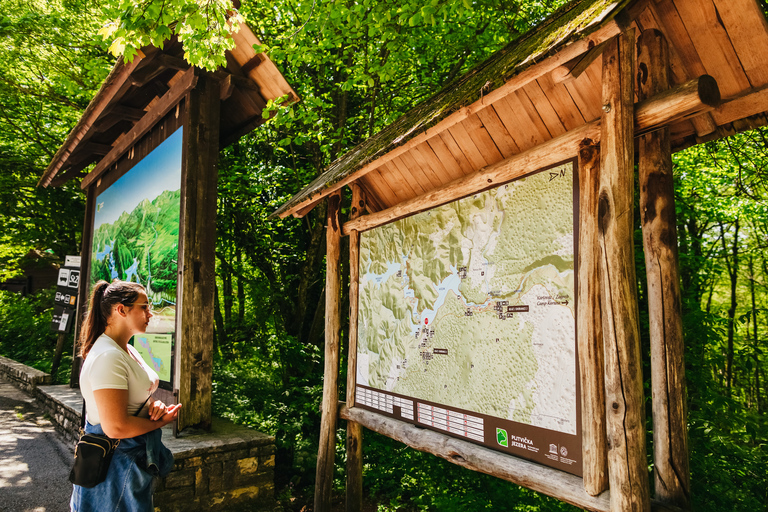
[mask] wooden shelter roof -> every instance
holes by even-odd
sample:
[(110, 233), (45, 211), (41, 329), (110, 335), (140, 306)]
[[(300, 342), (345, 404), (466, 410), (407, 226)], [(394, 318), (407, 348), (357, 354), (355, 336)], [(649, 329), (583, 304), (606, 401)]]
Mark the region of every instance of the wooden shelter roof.
[(638, 37), (644, 30), (660, 30), (669, 42), (672, 84), (681, 84), (705, 74), (715, 78), (723, 99), (719, 106), (676, 121), (670, 126), (672, 143), (675, 150), (766, 124), (768, 107), (768, 61), (762, 57), (768, 52), (768, 24), (757, 0), (638, 0), (632, 1), (576, 0), (457, 80), (337, 160), (321, 175), (272, 214), (280, 217), (304, 215), (326, 196), (355, 181), (366, 193), (368, 211), (379, 211), (423, 195), (601, 118), (601, 53), (603, 43), (627, 29), (634, 28)]
[[(130, 148), (131, 143), (148, 131), (156, 121), (169, 112), (187, 92), (196, 85), (196, 72), (183, 58), (182, 44), (175, 39), (166, 42), (163, 49), (145, 47), (129, 64), (120, 58), (64, 143), (57, 152), (39, 181), (40, 186), (57, 186), (73, 178), (82, 176), (84, 169), (94, 162), (98, 162), (96, 175), (113, 163)], [(245, 23), (241, 23), (239, 31), (233, 35), (236, 48), (226, 53), (227, 65), (214, 73), (221, 81), (220, 146), (224, 147), (264, 122), (262, 112), (268, 101), (286, 97), (288, 102), (299, 101), (298, 96), (266, 54), (254, 52), (253, 45), (261, 43)]]

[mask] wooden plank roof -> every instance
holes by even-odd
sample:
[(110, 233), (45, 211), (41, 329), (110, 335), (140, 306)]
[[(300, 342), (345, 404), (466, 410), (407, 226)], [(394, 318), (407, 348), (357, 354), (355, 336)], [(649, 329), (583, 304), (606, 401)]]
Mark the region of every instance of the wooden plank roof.
[(278, 216), (303, 216), (324, 197), (350, 183), (357, 182), (370, 198), (369, 211), (386, 209), (527, 150), (599, 119), (601, 106), (601, 44), (622, 31), (634, 28), (638, 37), (644, 30), (660, 30), (669, 41), (672, 79), (676, 85), (705, 74), (715, 77), (724, 101), (717, 109), (675, 123), (670, 127), (673, 146), (678, 149), (768, 123), (768, 62), (763, 57), (768, 49), (768, 23), (756, 0), (648, 0), (609, 2), (593, 0), (576, 0), (553, 14), (548, 20), (499, 52), (334, 162), (326, 171), (272, 214)]
[[(94, 162), (112, 160), (126, 151), (125, 143), (129, 137), (147, 128), (141, 125), (151, 121), (145, 116), (173, 95), (177, 98), (195, 85), (196, 81), (188, 63), (183, 58), (182, 44), (173, 38), (161, 49), (146, 46), (130, 64), (120, 58), (79, 120), (55, 155), (38, 183), (41, 186), (56, 186), (83, 174), (83, 170)], [(241, 23), (239, 32), (233, 34), (235, 48), (227, 53), (227, 65), (214, 73), (222, 82), (221, 89), (220, 146), (225, 146), (264, 122), (262, 112), (268, 101), (286, 97), (288, 102), (298, 102), (298, 96), (266, 54), (254, 52), (253, 45), (261, 43), (245, 23)], [(175, 105), (163, 105), (167, 109)]]

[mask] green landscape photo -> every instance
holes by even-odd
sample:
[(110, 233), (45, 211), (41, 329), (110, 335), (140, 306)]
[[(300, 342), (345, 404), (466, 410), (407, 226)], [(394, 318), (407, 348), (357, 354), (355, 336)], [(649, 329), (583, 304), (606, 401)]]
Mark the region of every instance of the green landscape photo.
[(147, 331), (153, 333), (173, 333), (175, 329), (180, 208), (181, 163), (182, 155), (182, 129), (180, 128), (112, 185), (97, 196), (94, 218), (94, 231), (91, 258), (91, 286), (101, 279), (109, 281), (116, 279), (140, 283), (145, 286), (153, 307), (153, 316)]

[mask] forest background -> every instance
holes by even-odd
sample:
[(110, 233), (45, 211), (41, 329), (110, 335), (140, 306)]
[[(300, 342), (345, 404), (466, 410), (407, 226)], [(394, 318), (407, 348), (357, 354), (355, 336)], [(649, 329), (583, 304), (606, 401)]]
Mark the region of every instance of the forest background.
[[(322, 385), (324, 235), (322, 205), (303, 219), (267, 220), (268, 215), (341, 155), (532, 27), (565, 2), (556, 0), (277, 0), (267, 3), (245, 0), (238, 9), (303, 101), (292, 108), (280, 108), (268, 123), (220, 152), (216, 259), (214, 413), (277, 436), (277, 495), (286, 510), (299, 510), (311, 501)], [(768, 129), (759, 129), (688, 149), (673, 156), (684, 314), (693, 504), (700, 511), (768, 510), (768, 356)], [(111, 68), (115, 57), (108, 52), (131, 54), (145, 43), (158, 43), (174, 31), (184, 33), (190, 62), (214, 68), (227, 44), (224, 16), (230, 0), (0, 0), (0, 280), (18, 275), (32, 249), (44, 256), (37, 263), (61, 263), (65, 254), (80, 254), (84, 196), (75, 182), (53, 189), (36, 188), (37, 180)], [(366, 432), (364, 487), (372, 510), (508, 511), (565, 510), (573, 508), (500, 480), (463, 469), (380, 436)], [(53, 290), (46, 290), (27, 297), (0, 291), (0, 354), (49, 371), (57, 335), (49, 331)], [(648, 356), (647, 308), (639, 216), (635, 208), (635, 245), (644, 355)], [(343, 495), (344, 459), (343, 430), (339, 434), (335, 487)], [(650, 387), (646, 361), (645, 393), (650, 417)], [(67, 356), (57, 380), (68, 383)]]

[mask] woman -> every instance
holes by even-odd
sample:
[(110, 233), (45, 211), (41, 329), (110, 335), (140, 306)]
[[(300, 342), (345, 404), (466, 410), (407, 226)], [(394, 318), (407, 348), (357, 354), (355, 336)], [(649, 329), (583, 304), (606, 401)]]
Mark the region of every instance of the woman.
[(80, 338), (80, 354), (84, 361), (80, 376), (80, 387), (86, 406), (86, 432), (106, 435), (121, 440), (115, 452), (105, 481), (91, 489), (74, 485), (70, 506), (73, 512), (110, 511), (140, 512), (153, 510), (152, 498), (154, 476), (165, 476), (173, 466), (173, 458), (169, 450), (162, 445), (160, 428), (174, 420), (177, 416), (180, 404), (169, 406), (151, 399), (151, 395), (158, 387), (159, 377), (142, 359), (136, 349), (128, 344), (133, 335), (144, 333), (152, 316), (150, 303), (144, 287), (140, 284), (115, 280), (111, 284), (100, 280), (94, 287)]

